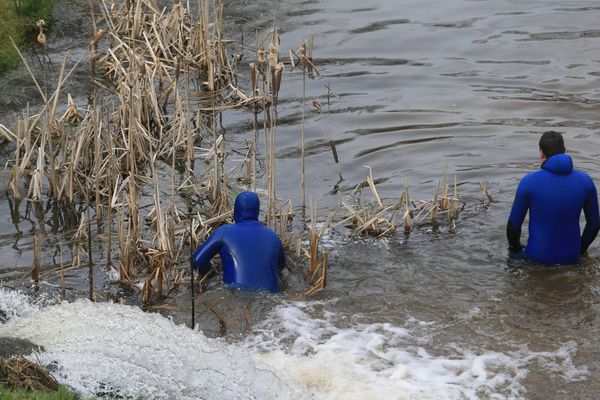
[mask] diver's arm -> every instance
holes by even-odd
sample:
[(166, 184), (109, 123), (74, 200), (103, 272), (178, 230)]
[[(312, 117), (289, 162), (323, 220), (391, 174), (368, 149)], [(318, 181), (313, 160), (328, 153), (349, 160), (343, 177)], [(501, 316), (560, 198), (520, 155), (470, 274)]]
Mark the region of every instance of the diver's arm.
[(600, 229), (600, 218), (597, 194), (597, 191), (595, 186), (592, 181), (592, 190), (590, 190), (584, 204), (584, 212), (586, 223), (581, 239), (581, 254), (585, 253), (590, 245), (596, 237)]
[(221, 228), (218, 228), (196, 251), (193, 256), (194, 267), (197, 271), (204, 272), (208, 272), (210, 269), (210, 261), (214, 255), (218, 253), (221, 247), (222, 243), (222, 235)]
[(529, 207), (529, 201), (526, 189), (526, 177), (521, 180), (516, 192), (514, 201), (507, 225), (506, 232), (509, 245), (509, 252), (514, 253), (521, 251), (523, 247), (520, 242), (521, 231), (521, 227)]
[(511, 220), (509, 218), (506, 229), (506, 233), (509, 245), (509, 251), (512, 255), (512, 253), (516, 253), (522, 250), (523, 246), (520, 242), (521, 229), (515, 227)]

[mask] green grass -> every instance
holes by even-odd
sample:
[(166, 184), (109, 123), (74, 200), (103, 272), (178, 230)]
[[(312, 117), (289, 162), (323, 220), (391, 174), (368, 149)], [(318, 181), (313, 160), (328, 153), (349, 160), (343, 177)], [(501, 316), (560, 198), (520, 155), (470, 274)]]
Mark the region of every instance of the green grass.
[(17, 66), (21, 61), (19, 55), (10, 42), (9, 37), (12, 37), (16, 44), (20, 45), (28, 41), (32, 43), (39, 32), (35, 25), (36, 21), (43, 18), (47, 25), (50, 23), (52, 16), (52, 0), (0, 0), (0, 74), (11, 68)]
[(8, 389), (0, 385), (0, 400), (74, 400), (75, 398), (74, 394), (69, 389), (64, 386), (60, 386), (59, 391), (57, 392), (27, 391), (22, 389)]

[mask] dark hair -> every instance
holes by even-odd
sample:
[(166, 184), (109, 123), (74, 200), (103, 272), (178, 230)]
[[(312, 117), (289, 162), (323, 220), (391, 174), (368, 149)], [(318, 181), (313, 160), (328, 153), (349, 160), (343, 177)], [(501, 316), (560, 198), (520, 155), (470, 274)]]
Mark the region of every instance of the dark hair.
[(540, 149), (547, 158), (549, 158), (554, 155), (564, 153), (565, 151), (564, 141), (561, 133), (554, 131), (548, 131), (543, 133), (540, 139), (539, 144)]

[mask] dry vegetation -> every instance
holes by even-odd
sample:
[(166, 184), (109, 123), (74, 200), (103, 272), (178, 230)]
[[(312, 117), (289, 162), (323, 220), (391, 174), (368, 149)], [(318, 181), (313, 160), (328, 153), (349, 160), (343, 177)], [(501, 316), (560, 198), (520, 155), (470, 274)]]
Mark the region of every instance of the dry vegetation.
[[(348, 199), (342, 201), (342, 205), (346, 212), (340, 221), (336, 222), (335, 226), (345, 225), (351, 229), (354, 234), (381, 237), (397, 233), (397, 229), (401, 227), (405, 235), (409, 235), (418, 225), (433, 225), (436, 229), (447, 223), (449, 233), (456, 229), (456, 222), (465, 204), (459, 197), (457, 181), (455, 176), (453, 188), (447, 181), (445, 170), (441, 184), (442, 190), (440, 194), (440, 182), (438, 181), (433, 199), (410, 201), (408, 178), (400, 197), (390, 204), (385, 204), (378, 192), (370, 168), (369, 176), (354, 189)], [(364, 195), (366, 188), (371, 192), (370, 198)], [(491, 192), (485, 187), (486, 194), (491, 200)]]
[[(276, 28), (259, 40), (250, 65), (251, 87), (245, 90), (235, 85), (237, 56), (227, 57), (228, 41), (222, 33), (222, 6), (203, 2), (196, 13), (177, 1), (170, 9), (159, 9), (153, 0), (103, 1), (93, 17), (93, 35), (89, 43), (90, 64), (97, 89), (86, 109), (78, 108), (69, 95), (62, 92), (63, 85), (73, 70), (66, 70), (66, 57), (53, 92), (48, 94), (30, 71), (44, 105), (38, 113), (25, 111), (13, 128), (0, 127), (1, 134), (15, 145), (10, 188), (15, 210), (23, 200), (40, 210), (48, 203), (59, 216), (64, 229), (74, 231), (69, 246), (72, 260), (68, 268), (88, 265), (89, 270), (90, 298), (94, 298), (93, 265), (114, 265), (119, 272), (119, 281), (134, 288), (142, 281), (142, 300), (162, 299), (182, 282), (184, 269), (177, 267), (189, 260), (189, 247), (201, 243), (214, 228), (232, 219), (231, 199), (243, 186), (256, 191), (260, 175), (265, 174), (266, 223), (281, 235), (285, 244), (290, 245), (289, 225), (293, 214), (292, 203), (277, 198), (275, 180), (275, 146), (277, 123), (277, 99), (285, 66), (279, 59), (278, 34)], [(221, 111), (242, 106), (254, 115), (254, 132), (245, 158), (231, 169), (224, 138), (216, 128)], [(313, 49), (303, 44), (298, 52), (292, 51), (292, 67), (312, 74), (315, 69), (308, 56)], [(92, 223), (96, 224), (94, 240), (106, 241), (106, 256), (99, 260), (92, 260)], [(258, 162), (257, 141), (262, 134), (265, 146), (264, 163)], [(38, 255), (31, 275), (37, 285), (40, 278), (40, 261)], [(60, 101), (67, 96), (67, 111), (59, 115)], [(39, 239), (36, 234), (36, 256), (39, 252)], [(319, 257), (313, 249), (310, 254)]]
[(23, 356), (17, 356), (7, 359), (0, 357), (0, 387), (4, 386), (11, 389), (20, 388), (28, 390), (36, 390), (48, 392), (57, 392), (59, 389), (59, 384), (51, 375), (38, 365), (30, 361)]
[[(310, 208), (310, 224), (294, 236), (290, 228), (295, 209), (290, 201), (277, 198), (275, 180), (278, 95), (286, 69), (303, 75), (301, 154), (301, 211), (304, 216), (306, 208), (304, 165), (304, 125), (306, 80), (319, 74), (312, 60), (313, 36), (295, 50), (290, 50), (288, 63), (281, 62), (277, 28), (270, 31), (245, 56), (249, 60), (250, 87), (245, 89), (237, 85), (238, 54), (228, 55), (231, 42), (222, 33), (223, 7), (204, 1), (195, 13), (177, 0), (169, 9), (159, 9), (153, 0), (103, 0), (93, 16), (93, 34), (89, 44), (89, 60), (96, 89), (87, 107), (79, 109), (62, 87), (75, 67), (66, 70), (66, 56), (54, 91), (48, 94), (30, 71), (44, 104), (37, 114), (26, 109), (13, 128), (0, 127), (0, 134), (15, 145), (10, 190), (16, 215), (22, 200), (43, 214), (43, 204), (57, 214), (63, 228), (74, 232), (64, 254), (72, 262), (63, 264), (50, 272), (60, 273), (64, 296), (64, 270), (70, 268), (89, 267), (90, 298), (94, 299), (93, 266), (115, 266), (121, 283), (139, 291), (144, 302), (163, 299), (183, 281), (191, 249), (195, 248), (219, 225), (232, 221), (231, 199), (241, 189), (257, 190), (264, 198), (267, 224), (279, 234), (288, 249), (295, 247), (298, 260), (306, 260), (309, 289), (304, 295), (312, 295), (326, 286), (329, 255), (318, 246), (326, 229), (347, 224), (356, 234), (382, 236), (395, 233), (399, 225), (407, 235), (420, 223), (438, 224), (444, 216), (452, 231), (461, 207), (455, 180), (453, 187), (446, 182), (446, 172), (431, 201), (410, 201), (407, 181), (401, 198), (387, 205), (379, 196), (371, 173), (318, 229), (316, 205)], [(247, 109), (254, 125), (243, 160), (234, 163), (217, 125), (222, 112), (234, 108)], [(106, 254), (100, 259), (92, 260), (92, 224), (96, 224), (93, 239), (105, 241)], [(40, 283), (40, 237), (36, 233), (33, 281)], [(66, 98), (66, 112), (58, 113), (60, 100)], [(372, 200), (363, 200), (363, 191), (370, 189)], [(332, 151), (342, 180), (334, 142)], [(348, 212), (335, 223), (339, 210)], [(259, 140), (266, 153), (259, 154)]]

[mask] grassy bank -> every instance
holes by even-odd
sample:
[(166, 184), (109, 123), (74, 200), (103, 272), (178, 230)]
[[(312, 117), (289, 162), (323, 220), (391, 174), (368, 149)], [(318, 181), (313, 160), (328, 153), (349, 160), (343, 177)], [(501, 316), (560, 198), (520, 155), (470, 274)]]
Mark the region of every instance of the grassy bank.
[(21, 400), (71, 400), (75, 399), (74, 394), (68, 390), (65, 386), (61, 386), (57, 392), (33, 391), (29, 391), (22, 389), (9, 389), (0, 385), (0, 400), (14, 400), (18, 399)]
[(40, 31), (36, 27), (36, 21), (42, 19), (48, 24), (52, 17), (52, 0), (0, 0), (0, 74), (4, 73), (5, 71), (18, 65), (20, 61), (19, 55), (13, 47), (9, 39), (10, 36), (19, 45), (28, 42), (32, 42)]

